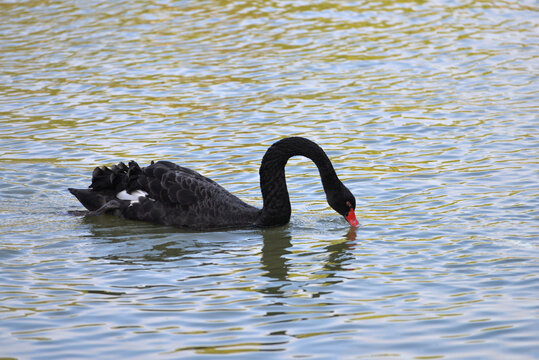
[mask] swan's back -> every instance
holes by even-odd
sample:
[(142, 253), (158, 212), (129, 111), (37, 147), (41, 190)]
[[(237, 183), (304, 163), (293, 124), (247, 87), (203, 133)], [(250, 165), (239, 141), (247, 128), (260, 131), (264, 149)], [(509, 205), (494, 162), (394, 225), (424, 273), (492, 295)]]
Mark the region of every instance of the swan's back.
[(154, 162), (149, 166), (141, 168), (137, 163), (132, 161), (126, 166), (121, 163), (110, 168), (102, 167), (94, 169), (90, 190), (69, 189), (89, 211), (109, 213), (129, 219), (147, 221), (184, 228), (201, 229), (221, 228), (254, 225), (259, 210), (245, 203), (212, 180), (194, 171), (167, 161)]

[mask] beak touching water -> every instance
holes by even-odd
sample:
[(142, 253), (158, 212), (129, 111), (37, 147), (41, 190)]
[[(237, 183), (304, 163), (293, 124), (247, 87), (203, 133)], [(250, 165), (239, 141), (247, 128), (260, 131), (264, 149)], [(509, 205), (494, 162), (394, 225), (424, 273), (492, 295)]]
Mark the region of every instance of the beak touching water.
[(359, 223), (357, 219), (355, 214), (354, 209), (350, 208), (349, 212), (348, 213), (345, 217), (345, 218), (349, 223), (351, 226), (356, 227), (360, 224)]

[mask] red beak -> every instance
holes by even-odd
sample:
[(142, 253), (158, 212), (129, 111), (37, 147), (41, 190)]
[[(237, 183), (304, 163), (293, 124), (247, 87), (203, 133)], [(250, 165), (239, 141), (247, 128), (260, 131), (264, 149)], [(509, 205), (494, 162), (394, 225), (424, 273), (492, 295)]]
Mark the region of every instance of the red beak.
[(355, 214), (354, 209), (350, 209), (350, 210), (347, 216), (345, 216), (346, 220), (348, 221), (351, 226), (356, 227), (360, 224), (359, 223), (357, 219)]

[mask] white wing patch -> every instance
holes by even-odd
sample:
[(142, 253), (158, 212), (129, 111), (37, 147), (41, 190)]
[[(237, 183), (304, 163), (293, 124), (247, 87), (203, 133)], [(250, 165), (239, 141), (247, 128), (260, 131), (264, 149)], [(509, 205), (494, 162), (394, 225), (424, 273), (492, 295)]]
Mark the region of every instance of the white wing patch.
[(136, 190), (130, 193), (129, 193), (125, 190), (123, 190), (116, 195), (117, 198), (121, 200), (127, 200), (131, 202), (131, 204), (138, 203), (140, 197), (145, 197), (149, 194), (148, 193), (142, 190)]

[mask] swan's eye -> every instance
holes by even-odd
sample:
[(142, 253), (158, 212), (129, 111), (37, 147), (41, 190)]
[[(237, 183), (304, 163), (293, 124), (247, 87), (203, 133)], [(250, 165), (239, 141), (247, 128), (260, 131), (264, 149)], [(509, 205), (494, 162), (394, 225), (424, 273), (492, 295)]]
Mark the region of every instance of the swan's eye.
[(351, 208), (352, 207), (350, 201), (348, 201), (347, 200), (346, 205)]

